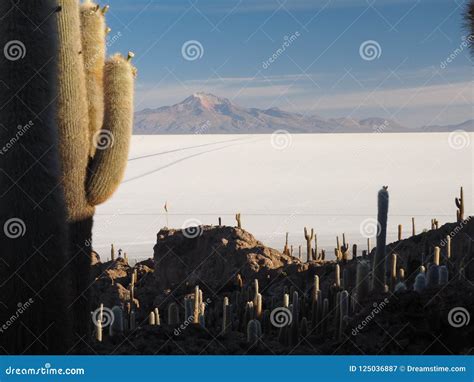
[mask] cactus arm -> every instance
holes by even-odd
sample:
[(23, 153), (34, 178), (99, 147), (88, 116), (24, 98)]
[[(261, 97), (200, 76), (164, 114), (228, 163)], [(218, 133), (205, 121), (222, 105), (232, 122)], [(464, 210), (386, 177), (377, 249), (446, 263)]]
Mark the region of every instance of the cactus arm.
[(89, 138), (90, 157), (94, 156), (96, 146), (92, 144), (92, 139), (102, 125), (104, 113), (104, 95), (103, 91), (104, 81), (105, 50), (106, 44), (105, 40), (106, 30), (104, 15), (107, 9), (101, 10), (97, 4), (89, 1), (80, 5), (80, 9), (82, 48), (82, 52), (84, 63), (89, 119)]
[(96, 153), (90, 165), (86, 185), (87, 201), (94, 206), (107, 200), (117, 188), (123, 177), (127, 161), (133, 122), (133, 103), (134, 69), (129, 60), (120, 55), (115, 55), (105, 63), (104, 80), (105, 87), (104, 108), (104, 123), (103, 128), (96, 137), (94, 143), (97, 147)]
[(93, 212), (88, 206), (85, 196), (84, 187), (88, 158), (89, 143), (88, 123), (89, 123), (83, 59), (80, 26), (79, 2), (67, 0), (60, 0), (59, 5), (62, 11), (58, 13), (57, 21), (59, 37), (58, 62), (58, 84), (57, 115), (60, 143), (60, 155), (63, 185), (69, 221), (78, 221), (91, 216)]

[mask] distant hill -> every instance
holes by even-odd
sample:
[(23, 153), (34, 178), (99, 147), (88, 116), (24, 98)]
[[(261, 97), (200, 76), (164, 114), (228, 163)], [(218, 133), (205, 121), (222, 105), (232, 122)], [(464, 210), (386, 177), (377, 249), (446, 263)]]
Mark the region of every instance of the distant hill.
[(460, 125), (444, 126), (428, 126), (417, 129), (405, 128), (394, 121), (376, 117), (359, 120), (350, 118), (325, 119), (319, 116), (287, 112), (275, 107), (269, 109), (247, 108), (236, 105), (225, 98), (221, 98), (214, 95), (199, 92), (190, 96), (178, 104), (152, 109), (146, 109), (135, 113), (134, 134), (259, 134), (272, 133), (277, 130), (283, 129), (291, 133), (356, 133), (379, 132), (447, 132), (459, 129), (467, 131), (474, 131), (474, 120), (467, 121)]

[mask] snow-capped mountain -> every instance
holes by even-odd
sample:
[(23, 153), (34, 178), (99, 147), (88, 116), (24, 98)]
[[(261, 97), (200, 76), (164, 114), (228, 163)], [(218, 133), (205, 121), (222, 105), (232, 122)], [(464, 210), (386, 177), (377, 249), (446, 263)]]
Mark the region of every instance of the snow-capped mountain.
[[(155, 109), (146, 109), (135, 113), (134, 134), (258, 134), (271, 133), (282, 128), (291, 133), (347, 133), (370, 132), (395, 132), (428, 131), (425, 129), (409, 129), (400, 125), (394, 121), (381, 118), (370, 118), (359, 120), (348, 118), (326, 119), (316, 115), (309, 115), (287, 112), (275, 107), (269, 109), (247, 108), (236, 105), (227, 99), (210, 94), (199, 92), (190, 96), (183, 101), (171, 106), (166, 106)], [(443, 127), (436, 126), (436, 131)]]

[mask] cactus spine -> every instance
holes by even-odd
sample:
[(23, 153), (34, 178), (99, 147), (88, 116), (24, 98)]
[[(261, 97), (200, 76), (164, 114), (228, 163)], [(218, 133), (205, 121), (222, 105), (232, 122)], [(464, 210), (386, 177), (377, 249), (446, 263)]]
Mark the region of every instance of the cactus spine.
[(101, 9), (95, 4), (89, 1), (80, 5), (78, 1), (66, 0), (59, 0), (60, 11), (57, 18), (59, 36), (58, 63), (58, 75), (57, 120), (59, 128), (60, 153), (62, 177), (70, 231), (69, 238), (73, 266), (76, 270), (73, 281), (75, 302), (74, 310), (75, 324), (75, 332), (81, 335), (87, 334), (90, 320), (88, 316), (90, 311), (88, 299), (92, 221), (96, 205), (108, 199), (119, 185), (124, 173), (132, 127), (133, 106), (134, 69), (128, 60), (117, 54), (105, 62), (105, 28), (104, 13), (107, 8)]
[(373, 283), (372, 287), (374, 291), (383, 291), (385, 287), (385, 272), (386, 250), (386, 243), (387, 225), (389, 202), (388, 186), (384, 186), (378, 193), (377, 238), (376, 250), (373, 268)]

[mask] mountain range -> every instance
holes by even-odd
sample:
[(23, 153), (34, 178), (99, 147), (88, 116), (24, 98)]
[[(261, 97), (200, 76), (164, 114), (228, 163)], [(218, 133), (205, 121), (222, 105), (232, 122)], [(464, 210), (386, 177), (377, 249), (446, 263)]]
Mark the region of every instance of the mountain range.
[(170, 106), (165, 106), (154, 109), (145, 109), (135, 113), (134, 134), (152, 135), (157, 134), (261, 134), (272, 133), (277, 130), (285, 130), (291, 133), (357, 133), (380, 132), (450, 132), (455, 130), (474, 131), (474, 120), (468, 120), (458, 125), (434, 126), (426, 126), (418, 128), (409, 128), (402, 126), (393, 120), (375, 117), (362, 119), (342, 118), (326, 119), (317, 115), (306, 115), (298, 113), (287, 112), (275, 107), (267, 109), (247, 108), (236, 105), (227, 99), (210, 94), (199, 92), (188, 97), (181, 102)]

